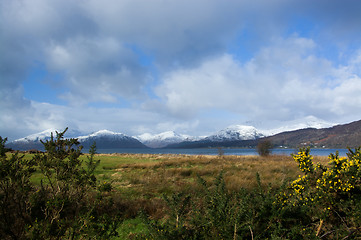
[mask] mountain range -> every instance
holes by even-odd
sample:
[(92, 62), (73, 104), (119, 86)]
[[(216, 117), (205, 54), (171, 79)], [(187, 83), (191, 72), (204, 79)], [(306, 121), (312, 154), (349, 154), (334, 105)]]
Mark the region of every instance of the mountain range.
[[(148, 148), (146, 146), (134, 138), (121, 133), (117, 133), (107, 130), (101, 130), (94, 133), (88, 135), (75, 137), (72, 132), (68, 133), (67, 131), (63, 137), (70, 138), (77, 138), (82, 146), (86, 149), (89, 148), (95, 142), (98, 149), (106, 149), (129, 148)], [(33, 149), (40, 150), (44, 150), (43, 144), (39, 141), (41, 140), (43, 141), (50, 140), (51, 134), (55, 135), (55, 129), (50, 129), (39, 133), (15, 140), (6, 145), (6, 147), (16, 150), (28, 150)]]
[[(98, 131), (88, 135), (80, 135), (79, 132), (73, 131), (66, 132), (65, 137), (69, 137), (77, 138), (84, 148), (89, 148), (95, 141), (98, 149), (135, 148), (194, 148), (217, 147), (256, 147), (259, 139), (269, 139), (275, 147), (285, 147), (294, 148), (302, 146), (306, 146), (332, 148), (356, 147), (361, 145), (361, 120), (352, 123), (327, 127), (328, 123), (320, 123), (315, 121), (310, 124), (297, 125), (270, 130), (260, 130), (252, 126), (242, 125), (233, 125), (208, 136), (204, 137), (194, 137), (169, 131), (154, 135), (147, 133), (132, 137), (121, 133), (117, 133), (107, 130)], [(51, 133), (55, 133), (56, 129), (51, 129), (22, 138), (9, 143), (6, 146), (15, 150), (26, 150), (33, 149), (44, 150), (40, 140), (46, 141), (50, 139)], [(305, 127), (301, 129), (293, 129), (298, 126)]]

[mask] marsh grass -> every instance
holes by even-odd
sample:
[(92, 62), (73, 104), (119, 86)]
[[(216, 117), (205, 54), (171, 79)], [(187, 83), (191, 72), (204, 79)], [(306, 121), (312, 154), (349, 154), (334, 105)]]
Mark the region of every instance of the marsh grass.
[[(225, 156), (197, 155), (183, 155), (165, 154), (161, 155), (153, 154), (96, 154), (95, 158), (100, 160), (100, 165), (96, 168), (95, 173), (100, 181), (111, 181), (116, 189), (132, 198), (137, 197), (160, 197), (162, 194), (192, 189), (197, 189), (197, 177), (200, 176), (206, 180), (213, 180), (222, 170), (224, 173), (224, 178), (228, 189), (237, 190), (241, 188), (251, 189), (255, 187), (256, 183), (255, 178), (257, 172), (260, 176), (264, 187), (270, 185), (276, 187), (280, 186), (286, 181), (290, 181), (296, 179), (299, 174), (298, 168), (291, 156), (279, 155), (271, 155), (267, 157), (255, 156)], [(32, 181), (39, 184), (43, 177), (38, 171), (32, 175)], [(328, 162), (327, 157), (315, 157), (315, 161), (324, 164)], [(31, 159), (34, 154), (25, 154), (25, 158)], [(85, 154), (79, 157), (84, 162), (88, 154)]]
[[(238, 189), (243, 188), (250, 189), (256, 186), (255, 177), (257, 172), (260, 176), (264, 186), (271, 185), (277, 187), (282, 185), (284, 181), (293, 180), (298, 177), (298, 169), (291, 156), (273, 155), (268, 157), (250, 156), (214, 156), (162, 155), (148, 155), (144, 156), (137, 154), (133, 155), (127, 155), (126, 161), (122, 160), (122, 156), (113, 159), (112, 167), (108, 171), (103, 171), (103, 175), (107, 173), (112, 175), (112, 179), (118, 188), (136, 188), (140, 194), (152, 194), (157, 197), (165, 192), (170, 192), (195, 187), (197, 175), (207, 180), (213, 179), (223, 170), (226, 186), (231, 189)], [(320, 157), (319, 162), (327, 162), (327, 158)], [(130, 161), (132, 157), (135, 161)]]

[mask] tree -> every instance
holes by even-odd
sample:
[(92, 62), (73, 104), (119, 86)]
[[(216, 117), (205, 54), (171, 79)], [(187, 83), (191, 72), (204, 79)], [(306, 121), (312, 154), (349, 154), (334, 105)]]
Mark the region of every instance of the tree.
[(272, 145), (271, 141), (267, 139), (264, 139), (259, 141), (257, 147), (257, 151), (260, 156), (269, 156), (271, 152)]

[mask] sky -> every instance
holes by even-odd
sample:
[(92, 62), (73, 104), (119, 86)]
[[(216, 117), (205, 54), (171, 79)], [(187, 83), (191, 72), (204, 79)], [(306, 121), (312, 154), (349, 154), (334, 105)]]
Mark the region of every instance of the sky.
[(12, 140), (51, 128), (62, 129), (66, 127), (82, 132), (90, 132), (105, 129), (133, 136), (145, 133), (157, 134), (168, 130), (195, 136), (206, 135), (235, 124), (252, 124), (257, 127), (272, 128), (299, 119), (313, 118), (334, 123), (345, 123), (361, 119), (361, 1), (353, 0), (226, 0), (57, 0), (0, 0), (0, 136), (7, 137)]

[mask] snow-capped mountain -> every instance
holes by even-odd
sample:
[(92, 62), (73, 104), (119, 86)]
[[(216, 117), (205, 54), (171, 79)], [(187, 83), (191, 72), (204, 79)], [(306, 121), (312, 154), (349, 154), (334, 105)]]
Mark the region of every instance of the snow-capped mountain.
[[(147, 148), (145, 147), (159, 148), (167, 146), (170, 147), (181, 147), (185, 148), (194, 146), (201, 147), (215, 146), (220, 143), (225, 142), (227, 146), (234, 142), (246, 140), (245, 146), (250, 146), (252, 142), (256, 142), (257, 139), (268, 136), (272, 136), (279, 133), (309, 128), (314, 128), (318, 129), (329, 128), (336, 125), (319, 119), (312, 116), (288, 122), (259, 122), (247, 123), (247, 125), (236, 125), (230, 126), (214, 134), (207, 137), (194, 137), (187, 135), (175, 133), (174, 131), (169, 131), (154, 135), (147, 133), (132, 137), (123, 134), (105, 130), (98, 131), (88, 135), (81, 135), (78, 131), (68, 130), (63, 137), (70, 138), (78, 138), (81, 144), (85, 148), (89, 148), (95, 140), (98, 149), (127, 148)], [(44, 150), (43, 146), (40, 141), (50, 140), (51, 133), (55, 136), (56, 129), (49, 129), (42, 132), (30, 135), (16, 140), (7, 144), (7, 147), (17, 150), (26, 150), (33, 149)], [(275, 126), (274, 129), (266, 126)]]
[[(29, 150), (31, 149), (44, 150), (43, 143), (42, 145), (41, 140), (43, 141), (50, 140), (51, 136), (52, 133), (54, 138), (55, 136), (56, 138), (56, 132), (62, 132), (56, 129), (52, 128), (38, 133), (32, 134), (23, 138), (21, 138), (7, 144), (7, 147), (17, 150)], [(73, 130), (69, 130), (65, 133), (64, 137), (69, 138), (77, 136), (79, 133), (79, 131)]]
[(36, 142), (40, 142), (40, 140), (49, 140), (51, 136), (51, 134), (52, 132), (54, 136), (55, 134), (55, 132), (59, 130), (55, 129), (48, 129), (39, 133), (32, 134), (23, 138), (18, 139), (12, 142), (16, 142), (18, 143), (23, 142), (21, 143)]
[(123, 138), (128, 137), (125, 134), (121, 133), (117, 133), (107, 130), (99, 130), (99, 131), (92, 133), (88, 135), (82, 136), (77, 137), (80, 142), (82, 142), (90, 138), (108, 137), (119, 138)]
[(88, 148), (95, 142), (96, 142), (96, 146), (99, 150), (100, 149), (133, 148), (146, 148), (146, 146), (134, 138), (126, 135), (122, 133), (117, 133), (107, 130), (101, 130), (96, 132), (89, 135), (83, 136), (78, 137), (78, 139), (81, 144), (84, 148)]
[[(70, 131), (68, 130), (63, 137), (68, 138), (77, 138), (82, 146), (85, 148), (89, 148), (95, 141), (96, 143), (97, 149), (125, 148), (146, 148), (146, 146), (141, 143), (136, 139), (121, 133), (117, 133), (105, 130), (98, 131), (89, 135), (82, 136), (78, 137), (74, 134), (80, 134), (76, 131)], [(49, 129), (42, 132), (30, 135), (26, 137), (18, 139), (6, 145), (6, 146), (15, 150), (29, 150), (31, 149), (44, 150), (43, 144), (39, 140), (45, 141), (50, 139), (52, 132), (55, 138), (57, 129)]]
[[(23, 143), (30, 142), (40, 142), (40, 140), (45, 141), (50, 139), (51, 138), (51, 134), (53, 134), (53, 137), (56, 137), (56, 132), (63, 132), (59, 130), (54, 128), (52, 128), (41, 132), (33, 134), (30, 135), (13, 141), (16, 142), (25, 142)], [(73, 130), (67, 130), (65, 134), (64, 133), (64, 137), (69, 138), (73, 138), (79, 135), (80, 133), (79, 131)]]
[(214, 134), (203, 139), (203, 140), (210, 141), (220, 142), (225, 141), (229, 141), (248, 140), (254, 140), (265, 136), (264, 134), (254, 127), (253, 126), (239, 125), (234, 125), (226, 128)]
[(198, 138), (187, 135), (175, 133), (174, 131), (168, 131), (158, 134), (154, 135), (147, 133), (142, 134), (134, 137), (147, 146), (153, 148), (159, 148), (164, 147), (170, 144), (181, 143), (179, 142), (188, 141), (194, 141)]

